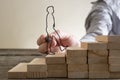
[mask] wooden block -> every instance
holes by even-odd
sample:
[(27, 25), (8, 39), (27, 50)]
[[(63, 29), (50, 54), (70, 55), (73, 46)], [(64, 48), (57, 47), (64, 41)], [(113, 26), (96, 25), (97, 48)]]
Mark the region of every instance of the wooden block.
[(68, 57), (67, 60), (67, 64), (87, 64), (87, 57), (77, 57), (71, 58), (73, 57)]
[(89, 70), (90, 72), (95, 71), (99, 72), (100, 71), (109, 71), (109, 65), (107, 64), (89, 64)]
[(89, 78), (110, 78), (110, 73), (107, 71), (93, 71), (91, 72), (90, 70), (89, 74)]
[(65, 70), (49, 70), (48, 73), (48, 77), (52, 78), (59, 77), (67, 77), (67, 71)]
[(108, 51), (106, 50), (89, 50), (88, 53), (88, 63), (91, 64), (107, 64), (108, 62)]
[(109, 57), (109, 64), (120, 64), (120, 57), (119, 56), (117, 57)]
[(117, 50), (120, 50), (120, 43), (108, 43), (108, 49), (115, 50), (113, 49)]
[(71, 47), (67, 48), (67, 57), (86, 57), (87, 55), (87, 49), (85, 49), (78, 47)]
[(107, 43), (97, 42), (81, 42), (81, 47), (89, 50), (106, 50), (107, 48)]
[(47, 72), (47, 66), (45, 58), (37, 58), (33, 59), (29, 64), (28, 62), (27, 68), (28, 72)]
[(88, 64), (108, 64), (108, 58), (106, 57), (89, 57), (88, 60)]
[(110, 72), (120, 72), (120, 64), (110, 64), (109, 67)]
[(48, 72), (50, 70), (65, 70), (63, 71), (67, 70), (67, 65), (65, 64), (51, 64), (47, 65)]
[(88, 53), (88, 57), (93, 57), (91, 58), (97, 57), (95, 58), (103, 57), (107, 57), (108, 55), (108, 50), (89, 50)]
[(81, 72), (71, 71), (73, 72), (68, 72), (68, 78), (88, 78), (88, 72), (87, 71)]
[(68, 64), (68, 72), (84, 72), (88, 71), (88, 65), (86, 64), (81, 64), (83, 65), (77, 64)]
[(101, 36), (96, 36), (96, 41), (101, 42), (108, 42), (109, 41), (108, 37), (109, 39), (109, 36), (105, 35)]
[(118, 57), (119, 56), (120, 58), (120, 50), (109, 50), (109, 56), (112, 57)]
[(109, 42), (110, 43), (111, 42), (116, 43), (120, 43), (120, 36), (110, 36), (104, 35), (102, 36), (96, 36), (96, 41), (103, 42)]
[(120, 78), (120, 72), (111, 72), (110, 74), (110, 78)]
[(46, 58), (46, 63), (49, 64), (65, 64), (66, 63), (65, 58), (65, 54), (61, 53), (58, 53), (53, 55), (49, 54), (47, 55)]
[(17, 79), (27, 78), (27, 63), (21, 63), (19, 64), (10, 70), (8, 72), (8, 78), (12, 78)]
[(47, 78), (47, 74), (49, 73), (46, 72), (28, 72), (27, 77), (27, 78), (32, 79), (30, 78), (34, 79), (45, 78)]

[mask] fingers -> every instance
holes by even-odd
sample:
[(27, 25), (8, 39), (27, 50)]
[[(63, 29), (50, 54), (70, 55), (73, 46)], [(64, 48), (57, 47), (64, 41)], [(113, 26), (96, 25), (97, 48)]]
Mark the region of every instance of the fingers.
[(45, 38), (46, 36), (45, 35), (41, 35), (38, 39), (37, 41), (37, 45), (39, 45), (39, 46), (43, 43), (45, 42)]
[(38, 38), (37, 43), (39, 46), (39, 50), (38, 48), (39, 52), (44, 53), (48, 51), (48, 52), (52, 51), (50, 52), (55, 52), (60, 51), (59, 46), (61, 46), (65, 47), (71, 45), (70, 43), (74, 43), (69, 41), (71, 41), (70, 35), (60, 31), (61, 30), (56, 30), (56, 32), (54, 32), (49, 35), (52, 40), (48, 43), (47, 44), (45, 40), (46, 36), (44, 35), (42, 35)]
[(55, 37), (52, 36), (52, 40), (51, 45), (50, 47), (54, 47), (58, 45), (57, 44)]
[(52, 47), (47, 49), (47, 45), (48, 44), (44, 43), (40, 45), (38, 51), (42, 53), (44, 53), (49, 52), (47, 53), (51, 52), (55, 53), (56, 52), (60, 52), (60, 50), (58, 46), (56, 47)]
[(44, 43), (40, 45), (38, 51), (42, 53), (48, 52), (47, 51), (47, 43)]
[[(40, 47), (41, 44), (47, 42), (45, 40), (46, 36), (45, 35), (41, 35), (38, 39), (37, 41), (37, 45), (39, 45)], [(53, 38), (53, 34), (50, 34), (49, 37), (52, 38), (52, 41), (53, 45), (52, 43), (53, 47), (56, 43), (55, 42), (55, 38)]]
[(55, 30), (57, 31), (52, 33), (52, 35), (55, 37), (59, 44), (58, 46), (62, 46), (65, 47), (68, 46), (66, 47), (73, 46), (80, 46), (80, 43), (78, 39), (74, 36), (70, 34), (68, 34), (59, 30)]
[(53, 47), (51, 48), (51, 52), (55, 53), (56, 52), (60, 52), (60, 50), (58, 46), (57, 47)]
[[(67, 35), (59, 30), (55, 30), (57, 31), (51, 33), (49, 36), (52, 37), (54, 36), (54, 39), (55, 37), (58, 42), (60, 38), (63, 39), (67, 37)], [(38, 39), (37, 41), (37, 45), (42, 45), (40, 44), (45, 43), (45, 40), (46, 36), (42, 34)], [(55, 39), (54, 40), (55, 42)]]
[(69, 37), (65, 40), (63, 40), (64, 47), (65, 46), (78, 47), (80, 46), (80, 42), (79, 39), (78, 39), (74, 36), (70, 35), (72, 36)]
[(71, 35), (66, 33), (59, 30), (55, 30), (57, 31), (50, 34), (55, 38), (58, 43), (58, 46), (66, 46), (66, 44), (70, 43), (68, 41)]
[(51, 51), (51, 48), (55, 47), (57, 44), (56, 40), (53, 38), (55, 37), (53, 37), (51, 42), (47, 43), (46, 42), (40, 43), (38, 51), (42, 53), (49, 52)]
[(52, 47), (51, 50), (51, 52), (57, 53), (56, 52), (63, 53), (67, 50), (62, 51), (61, 52), (60, 47), (63, 49), (65, 48), (61, 46), (56, 46), (57, 47)]

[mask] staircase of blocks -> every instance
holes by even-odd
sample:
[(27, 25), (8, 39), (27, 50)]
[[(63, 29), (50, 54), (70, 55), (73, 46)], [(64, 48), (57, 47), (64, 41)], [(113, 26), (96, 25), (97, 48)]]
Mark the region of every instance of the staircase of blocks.
[(65, 53), (57, 53), (53, 55), (48, 54), (46, 57), (40, 58), (36, 58), (31, 61), (32, 62), (26, 63), (21, 63), (15, 66), (15, 67), (8, 71), (8, 78), (17, 79), (29, 79), (50, 78), (86, 78), (84, 79), (93, 78), (120, 78), (120, 36), (97, 36), (96, 38), (96, 42), (83, 42), (81, 43), (81, 47), (68, 47)]

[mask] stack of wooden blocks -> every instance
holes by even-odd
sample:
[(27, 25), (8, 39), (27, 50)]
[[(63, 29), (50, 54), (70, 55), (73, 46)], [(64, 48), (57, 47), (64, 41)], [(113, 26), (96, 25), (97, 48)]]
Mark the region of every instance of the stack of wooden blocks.
[(22, 79), (23, 78), (47, 78), (47, 74), (48, 76), (47, 71), (47, 65), (45, 61), (45, 58), (37, 58), (33, 59), (30, 63), (21, 63), (16, 66), (12, 69), (8, 71), (8, 78)]
[(16, 79), (27, 78), (26, 74), (27, 76), (27, 63), (21, 63), (19, 64), (10, 70), (8, 72), (8, 78), (15, 78)]
[(65, 54), (61, 53), (57, 53), (53, 55), (48, 54), (45, 58), (36, 58), (29, 63), (21, 63), (16, 66), (12, 69), (8, 71), (8, 78), (35, 78), (54, 78), (58, 77), (71, 78), (120, 78), (120, 36), (97, 36), (96, 38), (96, 42), (82, 42), (81, 44), (81, 48), (79, 47), (71, 47), (67, 48), (67, 50)]
[(81, 47), (84, 48), (86, 48), (88, 51), (88, 58), (89, 72), (89, 78), (109, 78), (109, 74), (108, 59), (108, 54), (107, 47), (107, 43), (95, 42), (83, 42), (82, 44), (81, 42)]
[(67, 77), (67, 67), (65, 58), (65, 54), (55, 53), (57, 54), (51, 55), (50, 54), (46, 56), (46, 60), (48, 72), (48, 77), (52, 77), (50, 78), (57, 77)]
[(49, 78), (63, 77), (67, 77), (67, 67), (66, 63), (65, 54), (55, 53), (57, 54), (52, 55), (48, 54), (45, 58), (37, 58), (33, 59), (30, 63), (21, 63), (16, 66), (12, 69), (8, 71), (8, 78), (14, 78), (18, 79), (27, 78), (32, 79), (30, 78), (35, 79), (40, 78), (44, 78), (51, 77)]
[(120, 78), (120, 36), (98, 36), (96, 37), (97, 41), (103, 42), (107, 42), (108, 44), (109, 58), (109, 66), (110, 78)]
[(87, 57), (87, 50), (86, 49), (78, 48), (68, 48), (67, 51), (67, 55), (66, 59), (67, 57), (68, 71), (68, 78), (88, 78), (88, 72)]
[(30, 78), (46, 78), (47, 76), (47, 65), (45, 59), (46, 58), (37, 58), (33, 59), (30, 63), (27, 64), (27, 77)]

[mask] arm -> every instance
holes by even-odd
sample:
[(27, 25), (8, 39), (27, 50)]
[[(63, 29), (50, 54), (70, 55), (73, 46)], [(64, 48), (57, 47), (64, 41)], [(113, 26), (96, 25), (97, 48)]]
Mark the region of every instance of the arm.
[(111, 32), (112, 27), (112, 23), (110, 15), (107, 9), (97, 9), (95, 10), (91, 13), (89, 15), (86, 21), (86, 26), (85, 24), (86, 30), (86, 34), (81, 40), (81, 42), (87, 42), (85, 41), (90, 42), (96, 41), (95, 40), (95, 36), (100, 35), (109, 35), (110, 30)]

